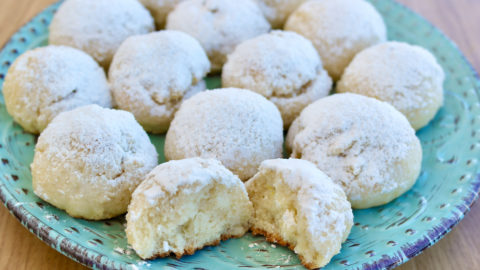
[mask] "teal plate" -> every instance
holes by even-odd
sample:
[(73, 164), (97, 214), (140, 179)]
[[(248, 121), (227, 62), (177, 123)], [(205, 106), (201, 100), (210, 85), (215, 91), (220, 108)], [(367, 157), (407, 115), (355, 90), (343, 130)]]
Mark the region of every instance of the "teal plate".
[[(354, 212), (355, 224), (347, 241), (343, 244), (342, 251), (323, 269), (377, 269), (392, 268), (401, 264), (435, 243), (462, 219), (478, 196), (480, 185), (479, 167), (480, 147), (480, 106), (479, 99), (480, 83), (474, 71), (456, 46), (439, 31), (421, 17), (392, 0), (371, 0), (386, 20), (390, 39), (399, 40), (423, 46), (434, 53), (446, 72), (445, 95), (445, 105), (429, 126), (418, 132), (424, 150), (423, 169), (421, 175), (413, 189), (400, 198), (385, 206)], [(29, 165), (32, 161), (36, 137), (24, 132), (6, 112), (2, 95), (0, 97), (0, 198), (15, 217), (34, 234), (61, 253), (89, 267), (104, 269), (215, 269), (268, 268), (303, 269), (294, 253), (285, 248), (266, 242), (264, 238), (247, 235), (243, 238), (224, 241), (219, 246), (206, 248), (182, 259), (166, 258), (143, 262), (127, 244), (124, 231), (124, 217), (101, 222), (93, 222), (73, 218), (35, 196), (32, 189)], [(46, 44), (49, 23), (60, 2), (46, 9), (18, 31), (0, 52), (0, 85), (2, 85), (7, 69), (17, 56), (27, 50)], [(164, 137), (150, 136), (162, 155)], [(219, 78), (210, 78), (209, 87), (219, 87)]]

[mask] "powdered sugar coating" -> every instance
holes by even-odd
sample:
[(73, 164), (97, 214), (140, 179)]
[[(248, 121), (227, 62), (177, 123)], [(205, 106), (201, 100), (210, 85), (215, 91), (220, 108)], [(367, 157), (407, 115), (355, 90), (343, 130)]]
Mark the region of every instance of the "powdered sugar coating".
[(237, 46), (233, 53), (229, 55), (222, 72), (222, 86), (243, 88), (252, 90), (264, 96), (275, 103), (281, 112), (285, 128), (287, 128), (306, 106), (318, 99), (328, 95), (333, 83), (324, 70), (319, 56), (311, 42), (294, 32), (280, 31), (274, 31), (246, 41)]
[(34, 160), (31, 166), (32, 174), (32, 181), (35, 194), (44, 200), (61, 209), (66, 210), (69, 215), (93, 220), (108, 219), (126, 212), (132, 194), (134, 190), (148, 172), (157, 165), (157, 154), (146, 133), (135, 120), (132, 114), (124, 111), (104, 109), (96, 105), (88, 105), (62, 113), (55, 118), (39, 137), (35, 150)]
[[(301, 258), (304, 265), (313, 268), (325, 266), (335, 254), (339, 253), (342, 242), (346, 240), (353, 224), (353, 215), (350, 203), (341, 187), (337, 185), (325, 174), (309, 161), (296, 159), (275, 159), (262, 162), (258, 173), (246, 183), (246, 187), (254, 206), (254, 210), (252, 230), (265, 231), (270, 237), (274, 235), (281, 238), (280, 242), (286, 242)], [(269, 215), (273, 215), (273, 224)]]
[(186, 0), (177, 5), (173, 11), (168, 16), (166, 29), (183, 31), (195, 37), (202, 45), (206, 51), (212, 64), (212, 72), (219, 72), (226, 60), (227, 55), (232, 52), (239, 43), (269, 31), (270, 27), (269, 23), (264, 17), (258, 5), (252, 0)]
[[(150, 205), (154, 206), (159, 199), (168, 195), (174, 195), (181, 189), (185, 188), (182, 192), (189, 194), (193, 194), (202, 189), (213, 182), (217, 182), (229, 188), (236, 186), (244, 186), (239, 178), (223, 166), (218, 160), (212, 159), (205, 159), (197, 157), (179, 160), (174, 160), (161, 164), (155, 168), (146, 176), (145, 181), (134, 191), (133, 196), (139, 196), (141, 193)], [(242, 190), (245, 196), (247, 196), (247, 191), (243, 188)], [(137, 213), (131, 213), (132, 217), (138, 215)]]
[(91, 55), (97, 62), (107, 69), (116, 50), (125, 39), (132, 35), (143, 34), (150, 32), (154, 30), (154, 22), (149, 12), (136, 0), (66, 0), (59, 8), (53, 18), (49, 28), (49, 43), (59, 45), (67, 45), (84, 51)]
[(350, 92), (373, 97), (391, 104), (406, 116), (414, 128), (418, 130), (426, 125), (436, 114), (443, 103), (443, 85), (445, 74), (433, 55), (421, 47), (399, 42), (389, 42), (374, 46), (359, 53), (345, 71), (337, 87), (337, 92)]
[(289, 18), (285, 26), (285, 30), (297, 32), (312, 41), (324, 63), (324, 67), (335, 81), (339, 79), (345, 69), (356, 54), (364, 49), (381, 42), (386, 41), (386, 28), (381, 16), (372, 5), (364, 0), (323, 0), (321, 1), (309, 1), (301, 5)]
[(354, 208), (366, 208), (387, 203), (405, 192), (415, 183), (421, 168), (422, 152), (420, 143), (408, 121), (404, 116), (390, 105), (372, 98), (347, 93), (333, 95), (319, 100), (307, 107), (292, 125), (287, 136), (287, 145), (292, 151), (292, 157), (302, 158), (314, 163), (337, 183), (343, 187)]
[(270, 23), (274, 29), (282, 28), (287, 19), (291, 13), (295, 11), (300, 5), (308, 0), (256, 0), (263, 12), (265, 16)]
[(161, 29), (164, 28), (166, 22), (167, 16), (174, 8), (176, 5), (185, 0), (139, 0), (151, 13), (155, 21), (155, 22), (157, 29)]
[(3, 88), (5, 103), (8, 111), (13, 117), (26, 131), (37, 134), (44, 130), (51, 120), (60, 113), (88, 104), (97, 104), (104, 107), (112, 107), (110, 91), (104, 71), (89, 55), (79, 50), (70, 47), (50, 45), (28, 51), (18, 57), (10, 68), (6, 76)]
[(119, 108), (132, 112), (141, 125), (149, 132), (158, 133), (166, 132), (175, 113), (183, 100), (201, 91), (205, 90), (206, 86), (203, 78), (211, 68), (207, 55), (198, 42), (190, 36), (181, 32), (168, 30), (130, 37), (124, 41), (115, 55), (109, 71), (109, 77), (115, 102)]
[(283, 127), (281, 116), (275, 105), (260, 95), (243, 89), (228, 88), (202, 92), (184, 102), (177, 113), (167, 133), (165, 145), (165, 155), (168, 160), (175, 160), (193, 157), (215, 158), (245, 181), (256, 173), (258, 167), (263, 160), (282, 157)]

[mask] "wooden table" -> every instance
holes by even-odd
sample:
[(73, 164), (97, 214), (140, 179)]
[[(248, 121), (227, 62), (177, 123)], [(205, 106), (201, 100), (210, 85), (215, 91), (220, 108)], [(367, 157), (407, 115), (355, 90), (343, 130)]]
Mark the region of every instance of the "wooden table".
[[(477, 70), (480, 70), (480, 9), (480, 0), (399, 0), (427, 18), (442, 30), (456, 42)], [(27, 230), (11, 215), (5, 207), (0, 206), (0, 269), (86, 269), (86, 268), (55, 251), (42, 242)], [(480, 269), (480, 206), (475, 206), (461, 223), (441, 241), (398, 269), (404, 270), (409, 269), (431, 270), (470, 269)], [(17, 29), (45, 7), (57, 0), (0, 0), (0, 44), (4, 44)]]

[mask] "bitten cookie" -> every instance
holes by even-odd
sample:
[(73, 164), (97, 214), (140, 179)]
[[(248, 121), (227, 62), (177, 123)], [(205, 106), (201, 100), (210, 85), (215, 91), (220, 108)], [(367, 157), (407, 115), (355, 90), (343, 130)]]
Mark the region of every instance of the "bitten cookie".
[(195, 39), (185, 33), (168, 30), (130, 37), (122, 44), (115, 55), (109, 70), (109, 78), (115, 103), (121, 109), (132, 112), (139, 123), (143, 126), (146, 131), (154, 133), (165, 133), (182, 101), (195, 94), (206, 89), (206, 85), (203, 79), (211, 67), (206, 53)]
[(261, 165), (257, 174), (245, 184), (254, 208), (254, 212), (252, 220), (252, 233), (265, 235), (269, 241), (277, 242), (287, 246), (299, 255), (303, 265), (311, 269), (325, 266), (335, 254), (340, 252), (341, 244), (348, 238), (353, 222), (353, 216), (351, 206), (340, 186), (334, 184), (330, 178), (308, 161), (295, 159), (278, 159), (264, 161)]
[(321, 60), (311, 42), (294, 32), (280, 31), (274, 31), (244, 42), (237, 46), (234, 52), (230, 54), (222, 72), (222, 87), (233, 87), (249, 89), (262, 95), (274, 103), (280, 111), (283, 119), (285, 129), (287, 129), (294, 120), (306, 106), (320, 98), (327, 96), (332, 86), (332, 81), (322, 66)]
[(310, 104), (293, 123), (287, 135), (287, 147), (293, 150), (292, 157), (308, 160), (316, 164), (318, 168), (331, 177), (335, 182), (343, 187), (353, 208), (367, 208), (386, 204), (401, 195), (412, 187), (420, 173), (422, 157), (422, 148), (414, 130), (404, 116), (389, 104), (375, 99), (355, 94), (335, 94)]
[(111, 218), (126, 212), (132, 193), (144, 178), (147, 173), (157, 165), (157, 154), (147, 135), (131, 114), (127, 112), (102, 108), (96, 105), (89, 105), (59, 114), (42, 133), (35, 148), (34, 160), (31, 166), (33, 188), (36, 195), (51, 204), (67, 212), (70, 216), (94, 220), (98, 220)]
[(155, 22), (157, 29), (163, 29), (165, 26), (166, 20), (169, 13), (173, 10), (176, 5), (185, 0), (139, 0), (151, 13), (155, 21)]
[(198, 249), (208, 245), (216, 245), (222, 240), (234, 237), (242, 237), (249, 227), (249, 222), (252, 212), (252, 206), (244, 186), (240, 179), (229, 171), (217, 160), (209, 159), (192, 158), (178, 161), (171, 161), (160, 165), (147, 175), (146, 180), (135, 190), (128, 210), (126, 231), (128, 242), (142, 259), (151, 259), (157, 257), (164, 257), (174, 253), (178, 259), (186, 254), (191, 255)]
[(227, 55), (232, 52), (237, 45), (242, 42), (269, 31), (270, 25), (257, 4), (254, 0), (186, 0), (177, 5), (173, 11), (169, 14), (166, 29), (183, 31), (191, 35), (198, 40), (206, 51), (212, 64), (212, 72), (219, 72), (226, 60)]
[(312, 41), (323, 61), (324, 66), (334, 81), (339, 80), (344, 70), (356, 54), (364, 49), (376, 44), (386, 41), (386, 28), (381, 16), (372, 5), (364, 0), (323, 0), (321, 1), (309, 1), (301, 5), (289, 18), (285, 25), (285, 30), (297, 32)]
[(54, 117), (61, 113), (84, 105), (95, 104), (105, 107), (111, 107), (112, 103), (110, 91), (104, 71), (90, 56), (79, 50), (64, 46), (55, 46), (51, 45), (28, 51), (18, 57), (9, 69), (3, 87), (3, 92), (7, 111), (26, 131), (37, 134), (43, 131)]
[(359, 53), (345, 71), (336, 88), (337, 92), (351, 92), (375, 98), (389, 103), (405, 115), (414, 129), (418, 130), (428, 124), (434, 117), (443, 103), (443, 84), (445, 77), (443, 70), (431, 53), (421, 47), (399, 42), (389, 42), (374, 46)]
[(177, 113), (167, 133), (165, 144), (165, 155), (168, 160), (177, 160), (192, 157), (214, 158), (219, 160), (229, 169), (243, 180), (247, 180), (257, 172), (258, 167), (263, 160), (282, 157), (283, 140), (283, 123), (279, 112), (275, 105), (260, 95), (248, 90), (230, 88), (202, 92), (184, 102)]
[(276, 29), (283, 28), (284, 24), (291, 13), (295, 11), (300, 5), (308, 0), (255, 0), (257, 1), (265, 16), (270, 23), (272, 28)]
[(64, 45), (76, 48), (85, 51), (95, 59), (102, 66), (107, 69), (115, 52), (122, 42), (129, 36), (148, 33), (154, 30), (154, 22), (149, 12), (136, 0), (65, 0), (54, 15), (49, 28), (49, 44)]

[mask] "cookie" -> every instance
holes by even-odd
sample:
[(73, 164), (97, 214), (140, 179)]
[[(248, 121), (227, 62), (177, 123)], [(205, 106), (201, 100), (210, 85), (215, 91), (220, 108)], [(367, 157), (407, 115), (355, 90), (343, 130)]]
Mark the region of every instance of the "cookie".
[(348, 238), (353, 222), (353, 215), (351, 207), (343, 190), (313, 164), (305, 160), (293, 159), (275, 159), (262, 162), (258, 173), (245, 184), (254, 208), (251, 231), (255, 234), (260, 234), (266, 236), (267, 240), (288, 246), (300, 257), (302, 264), (311, 269), (325, 266), (335, 254), (340, 252), (341, 244)]
[(61, 5), (55, 14), (49, 27), (49, 43), (56, 45), (64, 45), (76, 48), (84, 51), (90, 55), (102, 66), (107, 70), (115, 52), (122, 42), (129, 36), (148, 33), (154, 30), (154, 21), (147, 9), (142, 6), (137, 0), (65, 0)]
[(427, 125), (434, 117), (443, 104), (443, 83), (445, 79), (444, 71), (431, 53), (421, 47), (400, 42), (389, 42), (374, 46), (359, 53), (345, 71), (336, 88), (337, 92), (351, 92), (375, 98), (389, 103), (406, 116), (413, 128), (417, 130)]
[(339, 80), (344, 70), (356, 54), (364, 49), (376, 44), (386, 41), (386, 28), (381, 16), (372, 5), (364, 0), (323, 0), (321, 1), (309, 1), (303, 4), (290, 16), (285, 25), (285, 30), (297, 32), (312, 41), (323, 61), (324, 66), (334, 81)]
[(422, 157), (422, 149), (419, 141), (405, 116), (389, 104), (375, 99), (355, 94), (346, 93), (333, 95), (319, 100), (309, 105), (293, 123), (287, 135), (287, 147), (292, 150), (292, 157), (308, 160), (315, 164), (318, 168), (331, 177), (334, 182), (342, 186), (353, 208), (362, 209), (386, 204), (404, 193), (412, 187), (420, 173)]
[(270, 25), (257, 4), (254, 0), (186, 0), (177, 5), (172, 12), (168, 16), (166, 28), (170, 30), (177, 30), (185, 32), (197, 39), (206, 51), (212, 64), (212, 73), (219, 72), (226, 60), (227, 55), (232, 52), (237, 45), (242, 42), (267, 32), (270, 30)]
[(182, 101), (207, 88), (203, 78), (210, 69), (210, 64), (206, 54), (199, 43), (193, 37), (181, 32), (168, 30), (130, 37), (124, 41), (116, 53), (109, 70), (109, 78), (115, 103), (119, 108), (133, 113), (136, 119), (144, 128), (147, 132), (156, 133), (165, 133)]
[(311, 42), (294, 32), (282, 31), (277, 30), (246, 41), (237, 46), (233, 53), (229, 55), (222, 72), (222, 87), (233, 87), (249, 89), (262, 95), (274, 103), (280, 111), (283, 119), (285, 129), (287, 129), (294, 120), (306, 106), (320, 98), (327, 96), (332, 86), (332, 81), (322, 66), (321, 60)]
[(167, 133), (165, 144), (165, 155), (168, 160), (178, 160), (193, 157), (214, 158), (219, 160), (226, 167), (245, 181), (255, 174), (261, 162), (267, 159), (278, 158), (282, 156), (283, 137), (283, 123), (279, 112), (275, 105), (260, 95), (248, 90), (232, 88), (228, 89), (220, 89), (202, 92), (185, 101), (176, 114)]
[(105, 109), (95, 105), (89, 105), (59, 114), (41, 134), (35, 148), (34, 160), (31, 166), (34, 193), (42, 199), (75, 217), (93, 220), (109, 219), (126, 212), (132, 193), (144, 178), (147, 173), (157, 165), (157, 153), (144, 130), (135, 120), (132, 114), (124, 111)]
[(171, 161), (160, 165), (147, 175), (145, 180), (135, 191), (128, 210), (126, 231), (128, 242), (142, 259), (149, 259), (168, 256), (173, 253), (177, 258), (193, 254), (196, 250), (208, 245), (217, 245), (220, 241), (235, 237), (242, 237), (249, 227), (249, 221), (252, 211), (252, 206), (244, 186), (240, 179), (222, 165), (219, 161), (211, 159), (192, 158), (178, 161)]
[(27, 51), (16, 59), (7, 73), (3, 87), (3, 92), (7, 111), (25, 130), (31, 133), (38, 134), (44, 130), (53, 118), (62, 112), (86, 105), (95, 104), (105, 107), (112, 107), (112, 100), (108, 83), (103, 69), (87, 54), (79, 50), (64, 46), (55, 46), (51, 45)]

